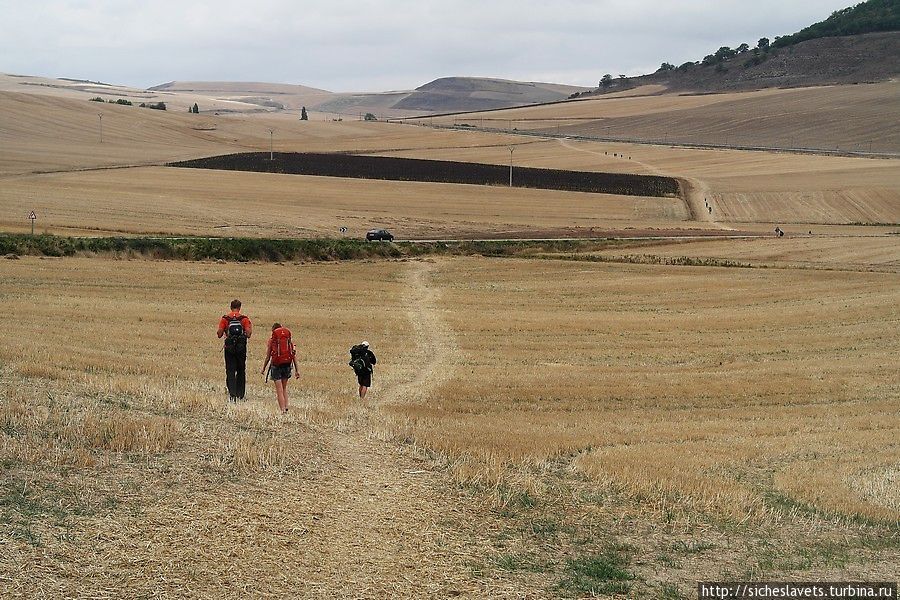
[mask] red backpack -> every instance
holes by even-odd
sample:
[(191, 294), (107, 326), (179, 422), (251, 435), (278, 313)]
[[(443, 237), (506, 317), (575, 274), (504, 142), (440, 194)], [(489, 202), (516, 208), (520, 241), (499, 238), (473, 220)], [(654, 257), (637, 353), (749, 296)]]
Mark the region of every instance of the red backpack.
[(270, 344), (270, 350), (271, 364), (278, 366), (290, 364), (295, 357), (295, 348), (292, 342), (290, 330), (285, 327), (279, 327), (272, 332), (272, 338)]

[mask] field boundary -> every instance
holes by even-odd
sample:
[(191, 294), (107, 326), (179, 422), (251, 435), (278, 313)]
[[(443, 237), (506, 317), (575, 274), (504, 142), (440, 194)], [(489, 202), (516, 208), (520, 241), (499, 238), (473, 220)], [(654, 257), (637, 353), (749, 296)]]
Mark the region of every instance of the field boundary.
[[(181, 260), (190, 261), (217, 260), (237, 262), (328, 261), (370, 259), (406, 259), (424, 256), (533, 256), (550, 253), (582, 253), (614, 248), (625, 248), (651, 245), (671, 239), (705, 239), (711, 236), (686, 236), (619, 238), (482, 240), (374, 242), (342, 238), (297, 239), (174, 237), (70, 237), (50, 235), (0, 234), (0, 255), (12, 259), (22, 255), (56, 257), (95, 255), (164, 260)], [(715, 236), (715, 237), (752, 238), (759, 235)]]

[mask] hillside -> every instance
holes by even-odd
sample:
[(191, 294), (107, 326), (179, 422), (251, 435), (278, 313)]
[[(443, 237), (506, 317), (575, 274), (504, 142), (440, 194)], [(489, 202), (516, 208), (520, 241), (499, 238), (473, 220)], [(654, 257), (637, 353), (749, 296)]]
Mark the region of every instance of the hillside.
[(748, 90), (776, 87), (801, 87), (886, 81), (900, 74), (900, 32), (892, 31), (840, 37), (822, 37), (779, 48), (771, 47), (764, 53), (757, 48), (733, 53), (721, 51), (725, 57), (718, 60), (709, 55), (704, 62), (686, 63), (676, 68), (660, 70), (652, 74), (636, 77), (614, 80), (604, 89), (579, 95), (604, 95), (647, 85), (663, 85), (669, 91), (719, 92)]
[(679, 66), (664, 62), (656, 72), (648, 75), (614, 80), (609, 74), (602, 79), (598, 88), (582, 95), (597, 95), (620, 92), (646, 85), (664, 85), (668, 90), (723, 91), (757, 89), (771, 87), (794, 87), (886, 81), (900, 74), (900, 3), (896, 0), (869, 0), (836, 12), (827, 18), (789, 35), (777, 36), (771, 41), (765, 37), (750, 43), (742, 43), (733, 48), (725, 46), (697, 61), (686, 62)]
[(298, 110), (303, 106), (312, 111), (356, 116), (370, 112), (381, 118), (411, 116), (426, 113), (501, 108), (562, 100), (574, 92), (584, 91), (584, 88), (539, 82), (523, 82), (486, 78), (462, 77), (448, 77), (435, 80), (411, 91), (407, 90), (381, 92), (339, 93), (298, 85), (251, 82), (172, 82), (148, 88), (152, 91), (202, 94), (224, 100), (279, 110)]
[(772, 45), (776, 47), (786, 47), (806, 40), (829, 37), (855, 35), (875, 32), (900, 30), (900, 4), (895, 0), (870, 0), (835, 12), (827, 19), (809, 26), (794, 34), (778, 38)]
[(189, 81), (173, 81), (148, 88), (149, 91), (164, 92), (173, 92), (183, 94), (195, 94), (233, 102), (238, 102), (278, 110), (298, 110), (303, 106), (309, 107), (322, 102), (334, 96), (334, 92), (300, 85), (260, 82)]
[(556, 101), (564, 99), (572, 93), (583, 90), (583, 88), (535, 82), (522, 82), (498, 79), (466, 77), (447, 77), (435, 80), (420, 87), (393, 106), (397, 108), (434, 112), (443, 112), (465, 110), (482, 110)]

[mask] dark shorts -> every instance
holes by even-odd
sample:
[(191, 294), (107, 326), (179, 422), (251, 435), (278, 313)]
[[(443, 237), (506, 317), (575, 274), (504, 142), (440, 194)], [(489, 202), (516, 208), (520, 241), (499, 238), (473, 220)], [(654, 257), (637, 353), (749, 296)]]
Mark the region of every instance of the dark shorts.
[(357, 376), (359, 385), (366, 387), (371, 387), (372, 373), (368, 371), (361, 371), (357, 372)]
[(292, 371), (292, 365), (290, 363), (283, 365), (271, 365), (269, 369), (269, 378), (274, 381), (290, 379)]

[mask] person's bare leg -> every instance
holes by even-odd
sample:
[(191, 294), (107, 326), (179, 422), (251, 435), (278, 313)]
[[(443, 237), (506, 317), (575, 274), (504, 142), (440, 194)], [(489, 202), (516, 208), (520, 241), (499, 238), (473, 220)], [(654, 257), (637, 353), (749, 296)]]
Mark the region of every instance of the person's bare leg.
[(288, 400), (287, 386), (289, 379), (281, 380), (282, 386), (283, 405), (281, 407), (282, 413), (286, 413), (288, 410), (288, 404), (289, 398)]
[(360, 399), (364, 401), (368, 390), (368, 387), (360, 385), (359, 390)]
[(286, 401), (285, 397), (284, 380), (276, 380), (275, 383), (276, 393), (278, 405), (281, 412), (284, 412)]

